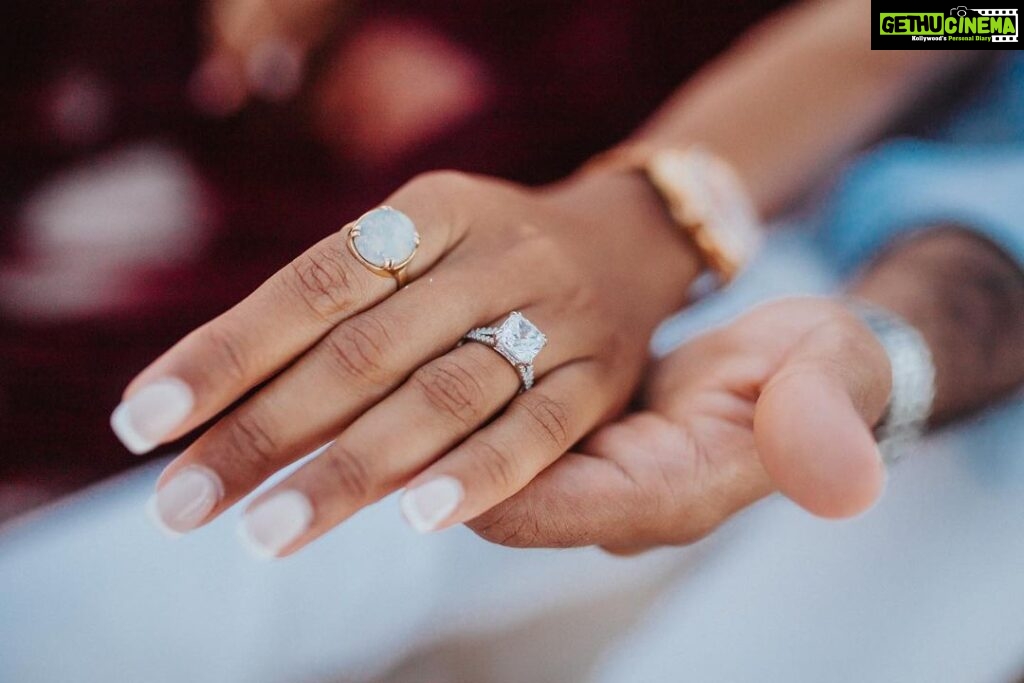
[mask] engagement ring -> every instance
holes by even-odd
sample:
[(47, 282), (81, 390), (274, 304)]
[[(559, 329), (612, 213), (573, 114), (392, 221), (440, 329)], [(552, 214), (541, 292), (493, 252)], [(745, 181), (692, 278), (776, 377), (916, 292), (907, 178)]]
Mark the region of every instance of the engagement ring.
[(529, 390), (533, 386), (534, 380), (533, 360), (545, 346), (547, 340), (545, 335), (519, 312), (512, 312), (499, 326), (475, 328), (471, 330), (464, 336), (464, 340), (479, 342), (492, 348), (505, 358), (519, 373), (522, 383), (521, 391)]

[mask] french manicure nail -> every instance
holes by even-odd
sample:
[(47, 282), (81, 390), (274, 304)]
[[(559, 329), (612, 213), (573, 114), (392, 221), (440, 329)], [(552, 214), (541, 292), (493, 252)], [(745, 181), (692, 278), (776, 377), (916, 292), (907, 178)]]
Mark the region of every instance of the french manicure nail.
[(457, 479), (449, 476), (440, 476), (412, 489), (406, 490), (400, 501), (400, 507), (409, 524), (416, 530), (423, 533), (435, 530), (438, 526), (451, 516), (462, 500), (464, 495), (463, 487)]
[(178, 535), (193, 529), (203, 522), (223, 496), (223, 486), (219, 477), (212, 471), (205, 467), (189, 465), (160, 487), (151, 500), (149, 506), (151, 516), (160, 527), (171, 535)]
[(277, 494), (248, 510), (243, 517), (242, 526), (243, 537), (252, 551), (259, 556), (269, 558), (276, 557), (280, 551), (292, 543), (310, 528), (314, 515), (312, 504), (304, 494), (294, 490), (288, 490)]
[(125, 447), (135, 454), (141, 454), (151, 450), (187, 418), (194, 404), (193, 392), (183, 380), (171, 377), (158, 380), (145, 386), (118, 405), (111, 415), (110, 423), (113, 430)]

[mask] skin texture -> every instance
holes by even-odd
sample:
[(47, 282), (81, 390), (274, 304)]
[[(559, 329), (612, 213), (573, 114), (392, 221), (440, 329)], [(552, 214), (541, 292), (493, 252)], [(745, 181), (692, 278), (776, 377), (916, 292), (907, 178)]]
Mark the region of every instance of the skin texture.
[[(126, 400), (155, 381), (173, 377), (193, 392), (185, 420), (158, 439), (167, 442), (223, 415), (160, 476), (158, 490), (189, 465), (218, 478), (203, 489), (217, 501), (179, 532), (211, 520), (282, 467), (334, 438), (331, 447), (254, 503), (287, 489), (308, 497), (309, 530), (274, 553), (289, 554), (363, 507), (402, 485), (414, 487), (441, 474), (457, 477), (466, 494), (445, 524), (472, 519), (514, 494), (548, 466), (543, 482), (579, 457), (559, 458), (583, 436), (618, 413), (633, 394), (647, 360), (647, 342), (656, 323), (685, 303), (685, 292), (700, 268), (696, 254), (671, 222), (652, 188), (635, 173), (578, 174), (552, 187), (534, 191), (492, 179), (441, 171), (414, 179), (385, 201), (411, 216), (424, 239), (408, 271), (413, 283), (395, 294), (393, 281), (371, 274), (346, 252), (343, 234), (333, 234), (300, 256), (234, 308), (193, 332), (141, 373), (125, 391)], [(865, 51), (867, 24), (846, 31), (846, 19), (866, 12), (863, 0), (802, 3), (768, 23), (674, 96), (634, 140), (681, 148), (700, 140), (733, 164), (766, 214), (805, 188), (807, 181), (870, 136), (915, 98), (921, 74), (944, 75), (951, 61), (940, 53), (875, 53)], [(765, 474), (779, 478), (779, 487), (820, 514), (845, 515), (874, 497), (880, 471), (866, 427), (856, 428), (851, 414), (870, 421), (885, 402), (833, 366), (824, 396), (807, 353), (832, 353), (851, 341), (839, 331), (805, 349), (824, 320), (821, 313), (793, 316), (804, 324), (779, 336), (792, 342), (762, 361), (761, 374), (721, 374), (729, 391), (694, 388), (694, 401), (708, 401), (707, 444), (731, 438), (738, 453), (753, 451), (736, 426), (754, 423), (757, 438), (773, 445), (760, 473), (730, 458), (724, 468), (703, 468), (709, 487), (733, 484), (750, 500), (766, 493)], [(211, 53), (250, 67), (250, 47), (266, 43), (269, 10), (300, 44), (303, 26), (333, 3), (316, 0), (293, 3), (219, 0), (211, 3)], [(467, 329), (494, 323), (518, 309), (546, 333), (550, 344), (536, 360), (537, 386), (516, 397), (517, 375), (498, 354), (475, 343), (452, 350)], [(850, 452), (836, 455), (838, 471), (820, 465), (787, 478), (788, 458), (810, 461), (800, 450), (789, 453), (791, 430), (772, 426), (795, 420), (789, 401), (804, 407), (823, 404), (848, 431)], [(847, 500), (831, 497), (846, 469), (869, 472)], [(651, 402), (673, 419), (686, 412), (665, 394)], [(769, 385), (768, 367), (786, 362), (796, 368)], [(703, 505), (703, 528), (731, 510)], [(772, 399), (750, 412), (754, 386)], [(221, 109), (242, 106), (251, 84), (241, 84), (240, 95)], [(503, 524), (493, 523), (484, 535), (505, 536)], [(712, 461), (697, 448), (690, 459), (697, 464)], [(228, 83), (215, 84), (208, 92), (232, 93)], [(589, 499), (600, 500), (600, 477)], [(768, 131), (752, 138), (742, 131)], [(618, 469), (617, 457), (604, 466)]]
[[(469, 524), (486, 539), (513, 546), (562, 546), (600, 544), (615, 552), (632, 552), (656, 545), (690, 543), (711, 532), (735, 512), (778, 490), (818, 516), (835, 517), (854, 515), (870, 507), (882, 490), (884, 473), (870, 430), (882, 414), (890, 392), (891, 370), (883, 350), (866, 327), (836, 300), (806, 298), (770, 303), (679, 348), (652, 370), (644, 409), (602, 429), (547, 470), (519, 494)], [(852, 289), (859, 296), (896, 311), (920, 330), (935, 356), (937, 376), (936, 416), (944, 421), (991, 402), (1024, 382), (1024, 274), (999, 251), (981, 239), (960, 231), (937, 228), (896, 247), (879, 260)]]
[[(345, 233), (335, 233), (292, 262), (235, 308), (193, 332), (151, 365), (127, 388), (126, 398), (155, 380), (175, 376), (191, 387), (197, 400), (185, 421), (165, 438), (172, 439), (211, 419), (257, 385), (266, 385), (221, 418), (166, 469), (157, 485), (161, 488), (185, 467), (199, 466), (218, 475), (223, 491), (204, 523), (237, 501), (274, 472), (331, 439), (338, 439), (322, 454), (255, 501), (255, 506), (283, 490), (299, 491), (309, 499), (316, 514), (309, 531), (281, 552), (290, 553), (415, 476), (455, 475), (467, 491), (452, 520), (471, 519), (514, 493), (598, 424), (619, 412), (634, 390), (647, 360), (646, 342), (658, 321), (683, 303), (685, 289), (699, 270), (695, 253), (672, 229), (652, 191), (636, 176), (596, 176), (557, 191), (541, 193), (489, 179), (444, 172), (417, 178), (385, 202), (409, 214), (423, 239), (410, 268), (411, 284), (396, 293), (394, 280), (371, 273), (347, 251)], [(535, 361), (537, 385), (518, 397), (519, 376), (500, 355), (480, 344), (455, 345), (468, 329), (497, 322), (516, 309), (546, 332), (550, 342)], [(639, 212), (646, 215), (632, 232), (616, 229)]]
[(1014, 390), (1024, 379), (1024, 291), (1021, 272), (1016, 264), (983, 239), (953, 227), (942, 227), (898, 246), (900, 258), (881, 258), (853, 289), (857, 295), (867, 299), (885, 301), (888, 307), (913, 323), (930, 342), (937, 371), (938, 391), (933, 411), (933, 422), (941, 423), (982, 407)]
[(679, 146), (696, 141), (716, 151), (736, 168), (761, 211), (768, 216), (794, 200), (853, 149), (878, 136), (926, 94), (960, 72), (975, 68), (985, 53), (964, 51), (873, 51), (867, 48), (871, 35), (871, 9), (868, 0), (814, 0), (794, 3), (742, 36), (735, 46), (687, 82), (631, 138), (652, 146)]

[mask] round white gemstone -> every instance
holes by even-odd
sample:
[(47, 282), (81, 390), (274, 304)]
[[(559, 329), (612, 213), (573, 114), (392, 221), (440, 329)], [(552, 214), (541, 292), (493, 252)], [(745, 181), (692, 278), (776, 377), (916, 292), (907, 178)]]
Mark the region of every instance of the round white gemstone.
[(546, 336), (520, 313), (514, 312), (504, 321), (498, 330), (496, 336), (497, 344), (510, 356), (520, 363), (531, 363), (544, 346), (546, 342)]
[(402, 212), (390, 207), (379, 207), (362, 216), (357, 222), (358, 235), (354, 238), (353, 243), (359, 254), (368, 262), (375, 266), (383, 268), (401, 263), (411, 257), (417, 246), (418, 235), (412, 220)]

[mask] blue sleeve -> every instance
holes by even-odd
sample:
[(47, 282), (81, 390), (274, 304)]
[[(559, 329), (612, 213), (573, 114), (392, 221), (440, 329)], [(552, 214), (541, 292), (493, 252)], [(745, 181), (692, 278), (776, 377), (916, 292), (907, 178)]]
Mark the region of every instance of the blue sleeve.
[(853, 166), (841, 181), (823, 223), (822, 236), (829, 257), (843, 272), (860, 266), (888, 244), (921, 229), (952, 224), (975, 231), (1000, 247), (1024, 268), (1024, 144), (963, 145), (903, 139), (877, 148)]

